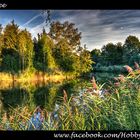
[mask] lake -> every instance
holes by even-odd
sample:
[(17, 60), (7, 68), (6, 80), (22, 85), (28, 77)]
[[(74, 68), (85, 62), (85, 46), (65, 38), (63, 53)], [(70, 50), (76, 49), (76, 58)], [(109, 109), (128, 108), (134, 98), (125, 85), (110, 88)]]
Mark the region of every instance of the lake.
[[(48, 83), (41, 82), (21, 83), (13, 82), (8, 83), (8, 81), (3, 81), (5, 82), (0, 81), (0, 112), (8, 112), (11, 107), (13, 108), (20, 107), (28, 106), (31, 108), (35, 107), (39, 105), (46, 108), (50, 112), (54, 110), (56, 102), (57, 104), (61, 103), (63, 95), (64, 90), (65, 90), (69, 98), (72, 94), (75, 95), (77, 94), (86, 87), (90, 81), (90, 78), (86, 78), (88, 79), (81, 79), (65, 80), (61, 82), (53, 83), (46, 82)], [(106, 84), (116, 76), (119, 74), (107, 73), (95, 73), (95, 76), (97, 83), (101, 84), (106, 83)]]

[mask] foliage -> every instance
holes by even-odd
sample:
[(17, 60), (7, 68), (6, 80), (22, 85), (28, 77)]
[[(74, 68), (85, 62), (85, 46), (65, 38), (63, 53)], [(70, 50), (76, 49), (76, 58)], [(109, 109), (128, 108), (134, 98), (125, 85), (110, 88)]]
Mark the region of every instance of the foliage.
[(11, 24), (6, 25), (6, 27), (2, 30), (4, 30), (3, 33), (3, 43), (4, 41), (3, 45), (4, 43), (4, 48), (17, 50), (18, 49), (17, 46), (18, 48), (17, 44), (18, 40), (18, 35), (19, 31), (18, 26), (19, 25), (15, 24), (14, 19), (11, 23)]
[(106, 66), (111, 65), (116, 65), (121, 64), (122, 60), (122, 54), (123, 56), (122, 47), (121, 43), (117, 43), (115, 46), (113, 43), (108, 43), (108, 44), (102, 47), (102, 51), (101, 56), (102, 54), (102, 60), (104, 61), (105, 65), (108, 65)]
[(43, 28), (42, 34), (38, 34), (38, 38), (34, 38), (33, 41), (31, 34), (25, 29), (19, 29), (19, 27), (13, 20), (11, 23), (7, 24), (5, 28), (0, 27), (0, 71), (4, 72), (8, 72), (14, 75), (14, 74), (19, 73), (17, 74), (23, 73), (26, 71), (33, 71), (31, 72), (38, 71), (42, 71), (45, 75), (45, 71), (46, 72), (50, 74), (58, 72), (58, 71), (63, 72), (71, 72), (71, 74), (78, 75), (88, 72), (91, 70), (91, 59), (89, 55), (89, 52), (84, 48), (83, 50), (80, 46), (81, 33), (78, 30), (73, 23), (66, 22), (62, 23), (58, 22), (52, 22), (51, 24), (49, 33), (46, 33), (45, 29)]
[(93, 61), (91, 60), (91, 56), (89, 51), (88, 50), (87, 51), (85, 47), (81, 52), (80, 55), (80, 69), (82, 73), (86, 73), (90, 71), (92, 69), (92, 65)]
[(32, 65), (33, 51), (33, 43), (31, 38), (31, 34), (25, 29), (26, 30), (21, 31), (18, 36), (18, 49), (19, 55), (20, 55), (22, 59), (20, 63), (21, 65), (21, 69), (24, 70), (25, 70), (25, 69), (28, 65), (28, 68), (31, 68), (33, 64)]
[(118, 44), (109, 43), (105, 45), (101, 48), (101, 51), (97, 49), (94, 49), (90, 52), (91, 54), (92, 59), (95, 63), (93, 65), (95, 71), (105, 71), (112, 72), (118, 71), (122, 72), (124, 71), (123, 68), (120, 67), (123, 65), (128, 65), (132, 67), (134, 67), (135, 63), (136, 63), (140, 64), (140, 58), (139, 60), (140, 54), (140, 44), (139, 39), (135, 36), (130, 35), (130, 36), (127, 37), (124, 44), (123, 44), (120, 42), (116, 43)]
[(74, 48), (79, 45), (80, 45), (81, 33), (78, 32), (78, 28), (74, 28), (75, 24), (71, 23), (70, 23), (67, 21), (63, 23), (61, 23), (58, 21), (54, 22), (52, 22), (50, 26), (52, 27), (50, 27), (50, 31), (49, 33), (52, 38), (56, 40), (56, 42), (58, 42), (62, 39), (66, 39), (68, 44), (71, 50), (72, 48), (72, 50), (77, 48)]
[(3, 71), (8, 72), (13, 74), (18, 72), (20, 69), (19, 64), (18, 66), (20, 59), (21, 61), (21, 59), (18, 53), (13, 49), (4, 49), (6, 48), (2, 49), (2, 58), (1, 67)]
[[(55, 61), (52, 55), (52, 49), (54, 45), (53, 42), (49, 36), (44, 32), (41, 36), (35, 49), (35, 64), (36, 62), (39, 68), (40, 68), (39, 64), (42, 65), (42, 69), (44, 72), (47, 71), (49, 71), (47, 72), (51, 71), (57, 67), (55, 63)], [(37, 59), (36, 57), (37, 55)]]
[(128, 36), (125, 41), (125, 43), (123, 47), (124, 55), (123, 57), (124, 61), (124, 62), (129, 63), (129, 60), (133, 61), (132, 60), (132, 58), (138, 56), (138, 55), (140, 52), (140, 43), (138, 38), (134, 36)]
[(91, 52), (91, 57), (93, 62), (94, 62), (93, 66), (95, 66), (99, 63), (101, 58), (100, 59), (101, 55), (101, 51), (98, 49), (93, 49)]

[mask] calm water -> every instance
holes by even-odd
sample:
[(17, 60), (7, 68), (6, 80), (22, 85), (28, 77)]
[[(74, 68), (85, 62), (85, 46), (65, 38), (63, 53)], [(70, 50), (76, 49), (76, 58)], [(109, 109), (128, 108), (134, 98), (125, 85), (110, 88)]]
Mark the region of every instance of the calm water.
[[(80, 79), (72, 80), (68, 81), (66, 80), (60, 83), (43, 83), (39, 82), (39, 83), (34, 82), (30, 83), (10, 83), (0, 84), (0, 112), (7, 111), (11, 108), (11, 106), (15, 108), (18, 106), (19, 107), (29, 106), (31, 107), (40, 105), (44, 107), (49, 111), (53, 111), (53, 108), (54, 110), (56, 102), (58, 105), (61, 101), (62, 96), (63, 98), (63, 90), (65, 90), (67, 92), (68, 96), (71, 96), (71, 94), (78, 94), (80, 90), (84, 89), (90, 81), (90, 78), (86, 79), (88, 80), (83, 79), (85, 80)], [(95, 77), (98, 83), (102, 83), (106, 82), (106, 83), (110, 80), (116, 75), (108, 73), (97, 73), (96, 72)]]

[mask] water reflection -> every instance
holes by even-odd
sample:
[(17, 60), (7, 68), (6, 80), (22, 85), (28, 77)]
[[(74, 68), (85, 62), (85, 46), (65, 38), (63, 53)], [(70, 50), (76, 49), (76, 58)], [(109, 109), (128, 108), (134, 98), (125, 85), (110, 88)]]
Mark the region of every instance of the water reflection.
[(28, 92), (24, 89), (22, 89), (17, 87), (15, 88), (3, 90), (0, 91), (0, 95), (1, 107), (2, 108), (5, 110), (8, 110), (11, 106), (13, 107), (22, 106), (26, 105), (28, 100), (29, 96)]
[(55, 85), (48, 85), (46, 86), (40, 87), (35, 90), (33, 98), (34, 102), (36, 105), (37, 106), (42, 105), (40, 106), (46, 107), (48, 111), (52, 111), (54, 109), (55, 105), (56, 98), (57, 86)]
[[(40, 82), (35, 81), (30, 83), (17, 83), (15, 80), (15, 83), (5, 82), (6, 83), (5, 85), (1, 83), (0, 84), (0, 111), (9, 111), (7, 110), (11, 107), (10, 106), (14, 107), (14, 108), (18, 106), (22, 107), (27, 106), (38, 106), (40, 105), (49, 111), (53, 111), (56, 103), (58, 104), (62, 102), (64, 89), (68, 96), (68, 99), (73, 93), (74, 95), (76, 94), (86, 86), (87, 82), (85, 79), (81, 80), (82, 79), (76, 79), (78, 80), (74, 80), (68, 81), (69, 80), (64, 81), (61, 83), (46, 83), (39, 81)], [(114, 74), (112, 77), (111, 74), (98, 73), (98, 75), (96, 72), (96, 80), (99, 82), (104, 82), (111, 79), (108, 79), (114, 77)], [(88, 83), (90, 80), (89, 78)]]
[(56, 103), (58, 104), (62, 102), (63, 92), (64, 89), (68, 95), (69, 98), (71, 94), (76, 94), (77, 90), (83, 87), (81, 80), (73, 80), (69, 81), (64, 81), (61, 83), (40, 83), (39, 81), (38, 85), (35, 81), (35, 83), (16, 83), (15, 81), (14, 86), (12, 86), (13, 84), (9, 84), (6, 88), (2, 87), (4, 86), (0, 87), (0, 103), (1, 111), (8, 111), (8, 110), (11, 106), (14, 107), (14, 108), (18, 106), (22, 107), (27, 106), (40, 106), (40, 105), (49, 111), (53, 111)]

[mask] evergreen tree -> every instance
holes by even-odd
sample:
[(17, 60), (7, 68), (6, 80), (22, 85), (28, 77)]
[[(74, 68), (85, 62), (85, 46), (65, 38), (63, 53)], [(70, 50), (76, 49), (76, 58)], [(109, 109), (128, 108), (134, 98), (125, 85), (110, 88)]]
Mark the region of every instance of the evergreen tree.
[(10, 24), (6, 25), (6, 27), (4, 29), (3, 34), (4, 48), (9, 49), (13, 49), (17, 51), (17, 44), (18, 40), (19, 28), (17, 27), (19, 27), (16, 23), (15, 25), (14, 19)]
[(18, 49), (18, 43), (17, 45), (18, 40), (18, 36), (19, 32), (18, 25), (14, 23), (14, 19), (10, 24), (7, 24), (3, 31), (3, 37), (2, 41), (3, 39), (2, 56), (2, 68), (3, 70), (7, 70), (13, 74), (19, 70), (18, 64), (18, 60), (21, 58), (19, 58)]

